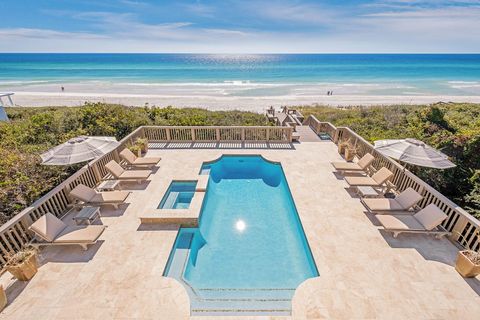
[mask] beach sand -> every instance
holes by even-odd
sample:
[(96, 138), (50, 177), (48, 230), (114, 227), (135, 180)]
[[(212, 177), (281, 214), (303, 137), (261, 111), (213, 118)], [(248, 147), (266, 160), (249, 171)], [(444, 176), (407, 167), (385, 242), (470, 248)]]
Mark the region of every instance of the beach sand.
[(465, 102), (480, 103), (480, 96), (390, 96), (354, 95), (312, 96), (239, 97), (223, 97), (201, 96), (187, 97), (183, 96), (154, 95), (156, 94), (147, 95), (100, 93), (58, 93), (36, 92), (16, 92), (14, 96), (15, 105), (28, 107), (51, 106), (79, 106), (87, 102), (101, 102), (119, 104), (130, 106), (155, 106), (164, 107), (168, 106), (183, 107), (199, 107), (214, 110), (240, 110), (262, 112), (269, 106), (279, 107), (285, 105), (292, 106), (317, 104), (331, 106), (360, 106), (407, 104), (427, 104), (439, 102)]
[[(16, 105), (29, 107), (48, 106), (77, 106), (82, 105), (86, 102), (97, 102), (116, 103), (131, 106), (152, 106), (199, 107), (214, 110), (230, 110), (235, 109), (262, 112), (269, 106), (279, 107), (285, 105), (289, 106), (318, 104), (332, 106), (362, 106), (404, 104), (426, 104), (438, 102), (469, 102), (480, 103), (480, 95), (475, 92), (470, 95), (440, 95), (427, 93), (406, 91), (399, 95), (397, 90), (386, 92), (384, 88), (380, 89), (374, 85), (342, 85), (325, 87), (318, 85), (296, 85), (238, 84), (234, 83), (176, 84), (125, 84), (97, 81), (99, 82), (65, 83), (65, 92), (60, 91), (61, 84), (18, 85), (10, 88), (2, 87), (2, 91), (15, 92), (14, 101)], [(326, 94), (327, 90), (333, 90), (334, 94), (330, 96)]]

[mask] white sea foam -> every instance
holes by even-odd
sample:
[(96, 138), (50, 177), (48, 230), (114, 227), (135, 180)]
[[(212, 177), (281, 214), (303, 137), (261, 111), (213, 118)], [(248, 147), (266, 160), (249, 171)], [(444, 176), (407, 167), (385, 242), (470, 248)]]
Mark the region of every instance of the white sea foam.
[(289, 83), (267, 83), (244, 81), (239, 81), (210, 82), (174, 82), (158, 83), (154, 82), (150, 83), (140, 82), (115, 82), (111, 84), (116, 85), (137, 86), (154, 87), (243, 87), (241, 86), (250, 87), (276, 87), (292, 85), (299, 85), (301, 84)]
[(448, 81), (449, 84), (478, 84), (478, 81)]
[(452, 85), (449, 87), (453, 88), (458, 89), (477, 88), (480, 88), (480, 84), (467, 84), (463, 85)]
[(48, 83), (52, 81), (44, 80), (35, 80), (19, 81), (21, 80), (15, 81), (1, 81), (0, 79), (0, 85), (28, 85), (33, 84)]
[(449, 81), (447, 82), (451, 88), (458, 89), (459, 89), (480, 88), (480, 82), (478, 81)]

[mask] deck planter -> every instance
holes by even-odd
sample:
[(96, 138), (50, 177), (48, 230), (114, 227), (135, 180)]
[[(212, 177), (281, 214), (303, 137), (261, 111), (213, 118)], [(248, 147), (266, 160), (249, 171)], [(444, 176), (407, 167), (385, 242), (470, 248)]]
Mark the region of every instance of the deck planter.
[(356, 154), (356, 150), (351, 148), (348, 148), (348, 146), (345, 150), (345, 157), (344, 157), (346, 161), (353, 161), (354, 158)]
[(6, 265), (6, 269), (17, 279), (21, 281), (27, 281), (31, 279), (37, 272), (38, 268), (37, 261), (37, 255), (35, 251), (29, 251), (26, 257), (21, 260), (21, 262), (10, 262)]
[(464, 277), (467, 278), (474, 277), (480, 274), (480, 264), (476, 264), (471, 260), (470, 255), (474, 254), (478, 254), (473, 251), (465, 250), (463, 251), (459, 251), (457, 257), (455, 269)]
[(147, 153), (148, 149), (148, 140), (146, 139), (140, 138), (136, 140), (136, 144), (139, 146), (140, 146), (142, 154), (143, 153)]
[(338, 145), (338, 153), (341, 155), (343, 155), (345, 152), (347, 148), (348, 144), (345, 142), (340, 142)]

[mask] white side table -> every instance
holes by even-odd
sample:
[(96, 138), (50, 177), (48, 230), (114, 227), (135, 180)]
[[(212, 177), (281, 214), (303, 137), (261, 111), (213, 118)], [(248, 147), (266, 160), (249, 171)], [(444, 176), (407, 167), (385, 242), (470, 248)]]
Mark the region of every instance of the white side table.
[(97, 217), (99, 217), (100, 211), (100, 207), (90, 206), (84, 206), (78, 213), (77, 212), (73, 218), (77, 225), (84, 224), (90, 224), (94, 222)]
[(379, 196), (380, 195), (378, 191), (371, 187), (367, 186), (358, 186), (357, 189), (357, 193), (360, 197), (365, 198), (374, 198)]
[(101, 192), (104, 191), (111, 191), (115, 190), (117, 186), (118, 186), (120, 181), (118, 180), (107, 180), (103, 181), (98, 185), (96, 189)]

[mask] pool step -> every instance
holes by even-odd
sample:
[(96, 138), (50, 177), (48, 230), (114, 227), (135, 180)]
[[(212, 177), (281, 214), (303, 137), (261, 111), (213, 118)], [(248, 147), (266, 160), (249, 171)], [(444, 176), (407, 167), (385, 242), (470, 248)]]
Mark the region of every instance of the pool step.
[(208, 300), (209, 299), (219, 299), (224, 297), (228, 297), (232, 299), (238, 299), (243, 300), (247, 299), (270, 300), (291, 300), (296, 289), (284, 288), (244, 289), (234, 289), (204, 288), (196, 289), (197, 295), (202, 299)]
[(192, 299), (191, 304), (191, 314), (194, 315), (291, 315), (291, 300), (244, 300), (224, 298), (225, 299), (221, 299), (202, 300)]
[(276, 288), (254, 289), (220, 289), (216, 288), (208, 289), (196, 289), (197, 296), (191, 300), (191, 309), (192, 315), (290, 315), (291, 311), (291, 299), (295, 289), (280, 289)]

